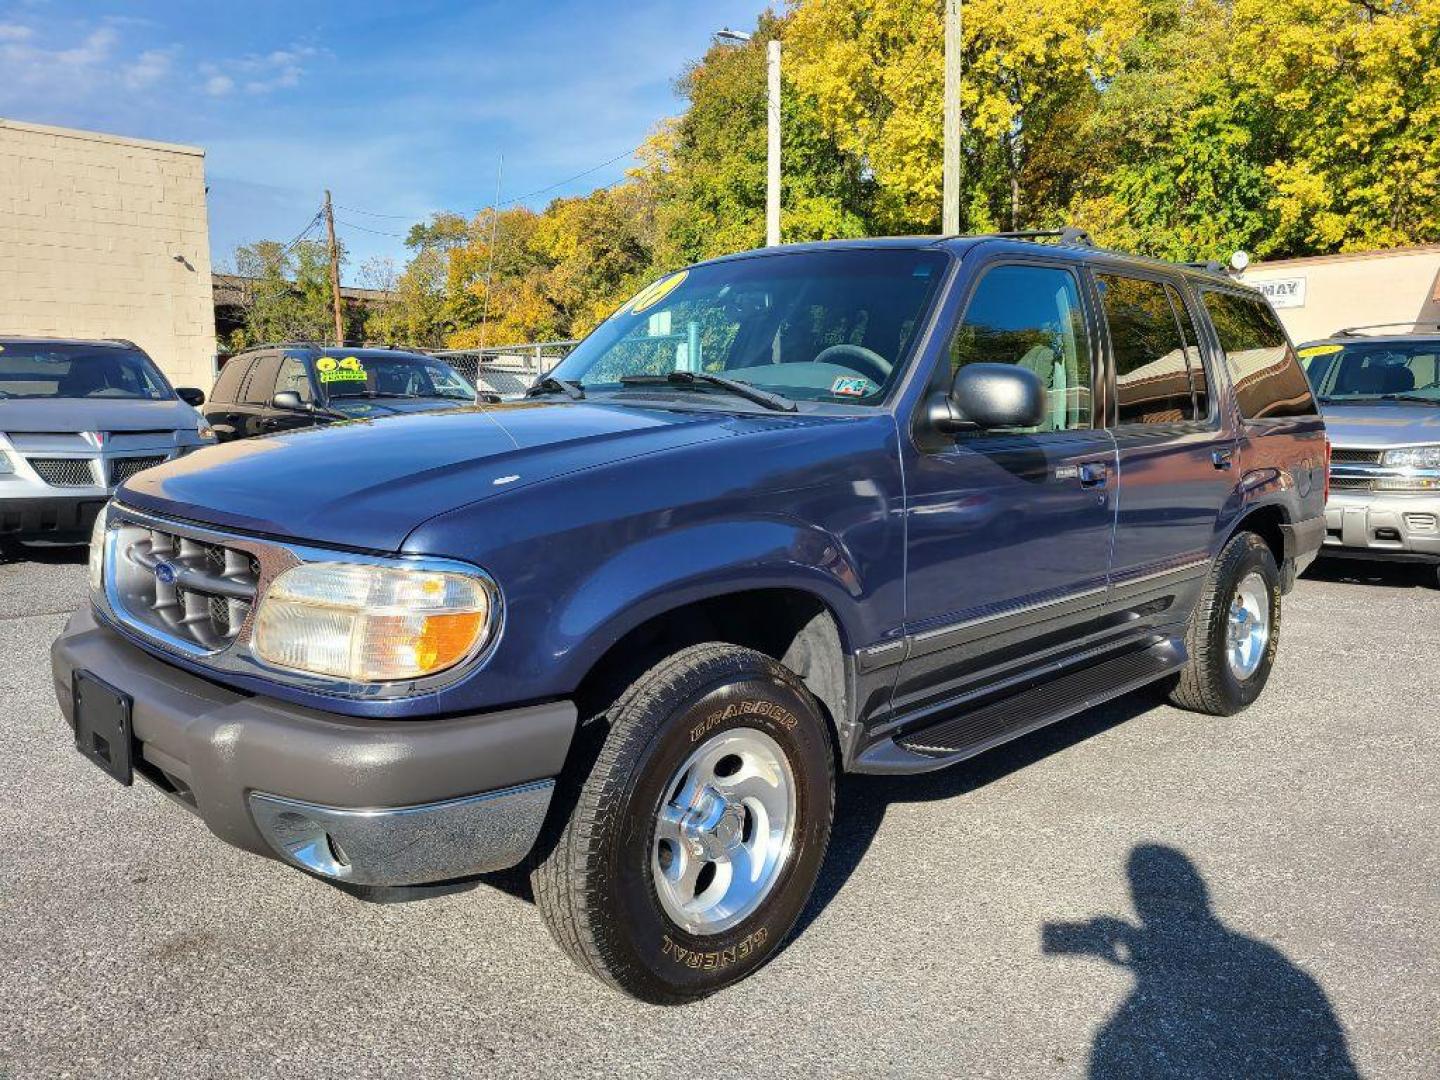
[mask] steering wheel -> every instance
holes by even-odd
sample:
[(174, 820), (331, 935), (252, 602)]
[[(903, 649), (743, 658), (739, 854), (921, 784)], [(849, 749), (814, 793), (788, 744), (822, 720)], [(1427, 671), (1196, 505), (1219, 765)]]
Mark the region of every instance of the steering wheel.
[(829, 362), (838, 364), (864, 374), (878, 384), (883, 383), (892, 373), (893, 365), (881, 355), (870, 349), (860, 345), (845, 343), (840, 343), (825, 348), (813, 358), (815, 363)]

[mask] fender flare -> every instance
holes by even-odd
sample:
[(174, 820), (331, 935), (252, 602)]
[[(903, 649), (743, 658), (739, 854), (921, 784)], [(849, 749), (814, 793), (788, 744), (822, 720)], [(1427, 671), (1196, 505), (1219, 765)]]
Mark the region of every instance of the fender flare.
[(706, 600), (757, 590), (788, 590), (811, 594), (829, 611), (839, 633), (842, 652), (851, 654), (856, 628), (856, 606), (864, 600), (864, 589), (852, 558), (837, 539), (822, 530), (790, 519), (767, 516), (706, 522), (697, 526), (673, 528), (635, 541), (592, 569), (552, 612), (545, 637), (555, 645), (554, 657), (565, 668), (565, 683), (577, 686), (608, 650), (630, 632), (657, 617)]

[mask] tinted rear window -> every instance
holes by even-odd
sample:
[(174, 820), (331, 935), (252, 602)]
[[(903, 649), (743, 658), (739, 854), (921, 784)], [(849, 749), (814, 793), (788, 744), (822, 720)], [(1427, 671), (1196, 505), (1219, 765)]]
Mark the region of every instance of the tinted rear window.
[(1098, 274), (1102, 303), (1109, 329), (1115, 369), (1119, 424), (1168, 424), (1195, 420), (1202, 416), (1192, 384), (1192, 357), (1178, 321), (1171, 293), (1162, 282), (1111, 274)]
[(241, 356), (229, 360), (221, 370), (210, 398), (215, 402), (232, 402), (236, 400), (241, 381), (254, 358)]
[(1270, 419), (1315, 415), (1318, 410), (1309, 385), (1279, 321), (1264, 300), (1225, 292), (1204, 290), (1201, 296), (1219, 338), (1242, 416), (1247, 419)]

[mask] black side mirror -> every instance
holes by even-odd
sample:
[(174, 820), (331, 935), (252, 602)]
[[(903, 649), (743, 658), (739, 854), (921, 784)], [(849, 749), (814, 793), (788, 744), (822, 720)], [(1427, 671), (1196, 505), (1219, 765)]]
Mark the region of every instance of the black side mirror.
[(181, 387), (175, 391), (178, 398), (190, 406), (198, 408), (204, 404), (205, 400), (205, 395), (203, 391), (197, 388)]
[(1016, 364), (969, 364), (958, 371), (948, 395), (935, 394), (929, 404), (930, 420), (935, 427), (944, 432), (993, 428), (1023, 428), (1036, 426), (1042, 422), (1046, 413), (1045, 390), (1040, 378), (1033, 372)]
[(309, 411), (309, 407), (302, 400), (296, 391), (289, 390), (277, 392), (270, 401), (273, 408), (287, 411), (302, 412)]

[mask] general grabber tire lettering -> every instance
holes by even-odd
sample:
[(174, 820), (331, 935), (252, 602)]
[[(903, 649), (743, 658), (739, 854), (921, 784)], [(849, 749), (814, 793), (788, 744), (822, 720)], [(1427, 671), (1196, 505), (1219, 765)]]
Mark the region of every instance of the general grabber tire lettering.
[(1281, 622), (1281, 578), (1269, 545), (1253, 532), (1239, 532), (1226, 544), (1214, 566), (1187, 630), (1188, 661), (1169, 691), (1171, 702), (1185, 709), (1225, 717), (1242, 711), (1258, 697), (1269, 678), (1279, 642)]
[(552, 824), (556, 834), (538, 850), (530, 878), (536, 901), (555, 939), (580, 967), (634, 997), (660, 1005), (696, 1000), (750, 975), (777, 952), (800, 915), (817, 878), (828, 845), (834, 806), (833, 749), (826, 720), (813, 696), (794, 673), (758, 651), (723, 644), (704, 644), (680, 650), (639, 677), (607, 711), (603, 742), (564, 819)]

